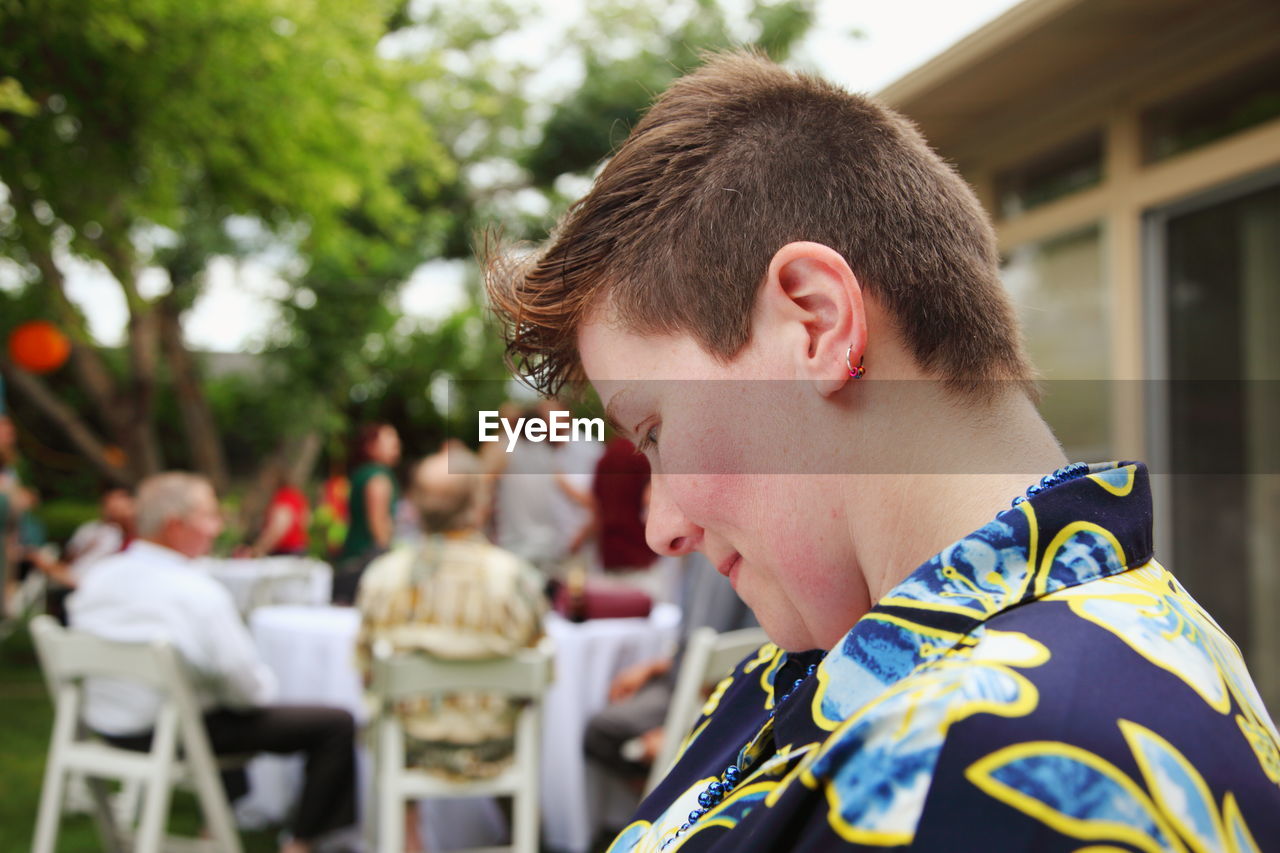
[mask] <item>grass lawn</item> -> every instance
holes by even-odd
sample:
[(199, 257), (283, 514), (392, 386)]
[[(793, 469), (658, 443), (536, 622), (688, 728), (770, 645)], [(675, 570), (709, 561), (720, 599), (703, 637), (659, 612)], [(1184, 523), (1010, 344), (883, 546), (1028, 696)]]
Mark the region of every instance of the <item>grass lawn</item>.
[[(17, 853), (29, 850), (35, 822), (53, 716), (52, 706), (41, 676), (29, 634), (22, 628), (0, 642), (0, 853)], [(65, 815), (62, 821), (57, 848), (60, 853), (92, 853), (101, 849), (92, 820), (88, 815)], [(182, 835), (197, 835), (201, 821), (198, 806), (193, 796), (180, 792), (175, 795), (171, 811), (170, 832)], [(277, 849), (277, 834), (273, 831), (241, 833), (245, 853), (266, 853)]]

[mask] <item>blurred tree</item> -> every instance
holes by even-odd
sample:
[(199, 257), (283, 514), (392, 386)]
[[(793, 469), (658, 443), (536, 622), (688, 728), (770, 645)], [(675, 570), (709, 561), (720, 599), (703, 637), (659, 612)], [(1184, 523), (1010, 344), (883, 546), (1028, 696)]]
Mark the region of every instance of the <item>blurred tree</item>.
[[(166, 462), (192, 465), (218, 478), (248, 475), (244, 461), (284, 456), (305, 476), (327, 439), (344, 433), (352, 420), (382, 417), (400, 423), (411, 452), (425, 450), (446, 433), (466, 437), (475, 425), (449, 420), (499, 403), (503, 389), (500, 350), (476, 306), (428, 327), (405, 321), (395, 296), (424, 259), (474, 257), (473, 234), (498, 224), (507, 238), (540, 239), (656, 94), (708, 49), (750, 43), (782, 59), (813, 23), (813, 0), (729, 4), (723, 0), (656, 0), (641, 7), (619, 1), (589, 2), (583, 19), (531, 52), (522, 30), (545, 23), (546, 9), (528, 0), (384, 0), (348, 5), (332, 0), (0, 0), (0, 256), (12, 259), (29, 310), (58, 316), (75, 343), (71, 371), (43, 380), (25, 373), (13, 386), (103, 472), (130, 480)], [(203, 378), (183, 339), (181, 320), (200, 294), (213, 256), (268, 257), (286, 287), (279, 323), (253, 376)], [(129, 305), (129, 330), (123, 353), (98, 349), (66, 291), (64, 276), (73, 258), (99, 263), (115, 278)], [(568, 68), (565, 97), (534, 84), (547, 59)], [(454, 383), (461, 401), (445, 412), (441, 393), (447, 379), (498, 381)], [(126, 449), (127, 469), (112, 465), (112, 443)], [(474, 265), (468, 279), (473, 306), (481, 303)]]
[(557, 104), (542, 131), (541, 139), (521, 159), (537, 186), (551, 188), (562, 174), (587, 171), (609, 155), (625, 137), (648, 104), (677, 77), (699, 65), (704, 51), (747, 45), (763, 51), (777, 61), (783, 61), (813, 25), (815, 0), (754, 0), (736, 15), (715, 0), (664, 0), (639, 5), (620, 0), (596, 0), (570, 37), (581, 53), (584, 71), (580, 88)]
[[(216, 430), (182, 337), (180, 318), (196, 297), (210, 256), (236, 249), (221, 227), (232, 214), (253, 216), (270, 230), (337, 254), (356, 216), (397, 250), (414, 237), (418, 214), (410, 195), (431, 196), (452, 179), (455, 164), (433, 135), (410, 91), (420, 68), (384, 61), (375, 49), (397, 7), (391, 2), (351, 4), (334, 0), (46, 0), (8, 0), (0, 5), (0, 176), (9, 197), (0, 212), (0, 253), (18, 262), (24, 282), (44, 285), (50, 307), (73, 339), (72, 367), (108, 435), (126, 451), (127, 467), (119, 471), (84, 434), (93, 432), (85, 421), (78, 425), (76, 447), (105, 471), (129, 481), (163, 465), (153, 421), (163, 353), (178, 394), (195, 464), (222, 480)], [(66, 291), (65, 270), (70, 256), (101, 263), (121, 287), (128, 307), (127, 366), (122, 375), (110, 370)], [(152, 296), (139, 280), (149, 265), (165, 270), (169, 287)], [(39, 387), (40, 380), (26, 376), (18, 389)]]
[[(430, 244), (426, 256), (475, 260), (474, 234), (499, 228), (507, 239), (541, 239), (597, 166), (657, 93), (679, 74), (697, 64), (704, 50), (749, 43), (782, 60), (813, 24), (813, 0), (756, 1), (730, 14), (718, 0), (658, 0), (641, 8), (614, 0), (590, 3), (579, 23), (529, 52), (529, 27), (538, 28), (545, 7), (518, 0), (476, 0), (467, 4), (421, 0), (400, 6), (381, 51), (421, 68), (415, 90), (429, 124), (460, 167), (431, 199), (413, 198), (425, 221), (420, 238)], [(295, 390), (308, 387), (321, 412), (311, 419), (336, 429), (356, 421), (380, 419), (398, 423), (406, 442), (406, 457), (429, 450), (446, 434), (473, 440), (475, 425), (460, 418), (481, 408), (496, 408), (506, 390), (500, 338), (484, 324), (476, 267), (468, 277), (472, 304), (436, 326), (409, 331), (391, 296), (395, 277), (408, 278), (400, 263), (408, 259), (386, 251), (377, 231), (361, 221), (359, 251), (332, 254), (310, 250), (313, 263), (282, 306), (285, 321), (269, 356), (282, 362)], [(531, 84), (547, 56), (579, 64), (580, 80), (552, 106)], [(447, 412), (443, 402), (445, 387), (455, 396)], [(581, 178), (563, 184), (566, 174)]]

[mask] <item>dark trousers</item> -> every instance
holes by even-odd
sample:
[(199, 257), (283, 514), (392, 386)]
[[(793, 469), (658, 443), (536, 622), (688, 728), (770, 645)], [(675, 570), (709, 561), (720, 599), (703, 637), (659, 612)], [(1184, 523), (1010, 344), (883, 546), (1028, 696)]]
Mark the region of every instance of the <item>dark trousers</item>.
[[(584, 739), (584, 748), (587, 756), (623, 778), (643, 779), (649, 771), (648, 765), (622, 757), (622, 747), (626, 742), (664, 724), (674, 685), (674, 675), (669, 674), (651, 680), (625, 700), (606, 707), (589, 720)], [(667, 736), (682, 738), (685, 733), (663, 733)]]
[[(320, 706), (287, 706), (281, 705), (234, 711), (221, 709), (207, 713), (204, 718), (212, 750), (219, 755), (265, 752), (286, 754), (298, 752), (305, 753), (304, 786), (290, 829), (296, 838), (307, 842), (323, 834), (355, 823), (356, 807), (354, 738), (355, 728), (352, 716), (346, 710)], [(242, 770), (222, 774), (229, 799), (236, 799), (249, 790)], [(112, 743), (129, 749), (148, 750), (153, 735), (149, 732), (138, 735), (108, 738)]]

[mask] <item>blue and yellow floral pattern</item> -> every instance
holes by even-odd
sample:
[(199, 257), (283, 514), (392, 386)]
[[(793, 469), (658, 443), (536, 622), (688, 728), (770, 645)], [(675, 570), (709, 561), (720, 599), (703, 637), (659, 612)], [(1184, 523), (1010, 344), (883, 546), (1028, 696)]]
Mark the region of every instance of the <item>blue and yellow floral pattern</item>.
[[(1088, 475), (1047, 489), (940, 552), (912, 573), (827, 652), (788, 654), (769, 644), (743, 662), (713, 693), (671, 773), (646, 801), (609, 851), (941, 850), (950, 851), (1280, 851), (1280, 739), (1234, 644), (1168, 571), (1153, 560), (1149, 483), (1141, 464), (1091, 465)], [(699, 795), (731, 762), (744, 769), (744, 780), (681, 834)], [(814, 662), (817, 674), (775, 708), (774, 684), (790, 684)]]

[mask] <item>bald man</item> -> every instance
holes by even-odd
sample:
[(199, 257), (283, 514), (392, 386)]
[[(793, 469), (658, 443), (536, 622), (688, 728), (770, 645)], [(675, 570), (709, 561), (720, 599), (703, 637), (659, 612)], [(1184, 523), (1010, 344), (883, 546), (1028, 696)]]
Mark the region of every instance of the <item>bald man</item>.
[[(360, 580), (357, 604), (363, 618), (359, 645), (361, 663), (367, 668), (374, 643), (386, 640), (396, 652), (418, 652), (449, 659), (482, 659), (509, 655), (538, 642), (545, 605), (541, 577), (527, 562), (487, 542), (478, 529), (485, 473), (478, 457), (456, 442), (416, 465), (408, 497), (420, 516), (425, 542), (396, 550), (373, 561)], [(430, 706), (423, 701), (405, 703), (399, 708), (406, 732), (406, 752), (409, 764), (449, 776), (481, 778), (498, 774), (511, 760), (516, 710), (506, 697), (467, 693)], [(416, 821), (406, 820), (407, 851), (422, 850)]]

